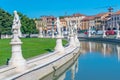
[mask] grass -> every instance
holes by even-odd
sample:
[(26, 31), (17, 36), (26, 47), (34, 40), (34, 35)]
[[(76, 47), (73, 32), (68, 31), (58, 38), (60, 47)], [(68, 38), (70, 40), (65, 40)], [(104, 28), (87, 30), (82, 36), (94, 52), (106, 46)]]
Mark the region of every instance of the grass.
[[(44, 38), (24, 38), (22, 39), (21, 39), (23, 43), (22, 46), (22, 52), (25, 59), (40, 55), (41, 54), (45, 54), (43, 53), (49, 52), (53, 50), (54, 50), (54, 48), (56, 44), (56, 39)], [(0, 65), (5, 65), (8, 58), (10, 59), (11, 55), (11, 50), (10, 39), (0, 39)], [(63, 45), (64, 45), (68, 42), (66, 40), (63, 40)]]

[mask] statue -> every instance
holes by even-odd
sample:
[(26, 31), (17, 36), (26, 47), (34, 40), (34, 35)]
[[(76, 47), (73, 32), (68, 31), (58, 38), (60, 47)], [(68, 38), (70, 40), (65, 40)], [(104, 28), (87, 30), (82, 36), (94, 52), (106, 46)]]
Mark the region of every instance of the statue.
[(70, 35), (73, 35), (74, 31), (74, 28), (72, 27), (73, 25), (71, 21), (70, 23)]
[(14, 30), (17, 30), (18, 37), (21, 37), (21, 33), (20, 29), (21, 27), (21, 23), (19, 17), (16, 10), (15, 12), (14, 10), (14, 16), (12, 28), (12, 32), (14, 32)]
[(61, 24), (59, 18), (60, 17), (57, 17), (57, 21), (55, 23), (57, 26), (58, 35), (62, 36), (61, 35)]
[(74, 28), (74, 33), (77, 34), (77, 25), (75, 23)]

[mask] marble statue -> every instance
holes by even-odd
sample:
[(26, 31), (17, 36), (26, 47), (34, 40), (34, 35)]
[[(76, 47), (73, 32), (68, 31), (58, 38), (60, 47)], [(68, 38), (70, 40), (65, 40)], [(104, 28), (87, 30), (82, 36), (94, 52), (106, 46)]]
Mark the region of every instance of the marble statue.
[(73, 35), (74, 29), (72, 26), (73, 26), (72, 22), (70, 22), (70, 35)]
[(19, 17), (16, 10), (15, 12), (14, 10), (14, 16), (12, 28), (12, 32), (15, 30), (17, 30), (18, 37), (21, 37), (22, 35), (20, 30), (21, 26), (21, 23)]
[(60, 17), (57, 17), (57, 21), (55, 23), (57, 26), (58, 35), (61, 35), (61, 24), (59, 18)]
[(77, 34), (77, 25), (75, 23), (74, 28), (74, 33)]

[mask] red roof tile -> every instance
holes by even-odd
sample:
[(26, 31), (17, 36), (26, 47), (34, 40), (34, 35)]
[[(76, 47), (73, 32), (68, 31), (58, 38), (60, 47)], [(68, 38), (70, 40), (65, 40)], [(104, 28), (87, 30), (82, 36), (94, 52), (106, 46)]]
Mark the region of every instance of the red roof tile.
[(64, 19), (60, 19), (61, 22), (66, 22), (66, 20)]
[(94, 16), (96, 17), (100, 17), (108, 13), (100, 13)]
[(115, 13), (115, 14), (120, 15), (120, 10)]
[(92, 20), (96, 17), (92, 16), (87, 16), (81, 20), (84, 21)]
[(71, 16), (77, 17), (81, 16), (85, 16), (85, 15), (78, 13), (76, 13)]

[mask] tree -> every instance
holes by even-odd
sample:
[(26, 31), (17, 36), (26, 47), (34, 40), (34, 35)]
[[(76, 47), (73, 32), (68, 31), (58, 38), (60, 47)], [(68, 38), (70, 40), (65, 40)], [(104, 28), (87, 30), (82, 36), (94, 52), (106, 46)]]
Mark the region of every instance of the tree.
[(34, 20), (27, 17), (27, 16), (20, 13), (19, 12), (20, 16), (21, 22), (22, 25), (21, 30), (23, 34), (28, 34), (29, 38), (31, 34), (38, 33), (38, 31), (36, 29), (36, 25)]
[(7, 12), (2, 9), (0, 9), (0, 38), (1, 40), (1, 35), (4, 34), (11, 34), (12, 20), (13, 16)]
[[(11, 15), (11, 14), (7, 12), (2, 9), (0, 9), (0, 38), (1, 40), (1, 35), (4, 34), (11, 34), (11, 30), (13, 21), (13, 15)], [(19, 17), (20, 17), (21, 22), (22, 26), (21, 24), (21, 30), (23, 34), (29, 34), (30, 37), (30, 34), (37, 33), (38, 31), (36, 29), (35, 21), (32, 19), (31, 19), (25, 15), (21, 14), (23, 13), (18, 12)]]

